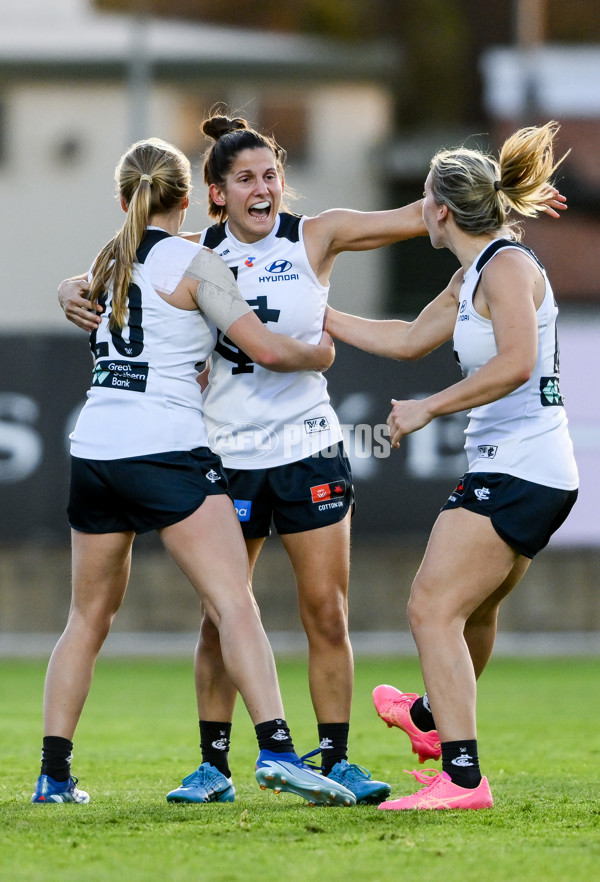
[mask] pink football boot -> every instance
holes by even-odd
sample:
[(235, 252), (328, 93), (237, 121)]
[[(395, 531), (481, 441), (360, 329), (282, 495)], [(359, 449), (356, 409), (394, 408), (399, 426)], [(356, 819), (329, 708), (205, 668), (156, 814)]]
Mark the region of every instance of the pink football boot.
[[(477, 787), (473, 789), (464, 788), (454, 783), (446, 772), (429, 769), (421, 771), (414, 770), (408, 774), (413, 774), (418, 781), (426, 786), (414, 794), (395, 800), (383, 802), (377, 807), (382, 810), (470, 809), (474, 810), (493, 807), (493, 800), (487, 778), (483, 777)], [(425, 772), (432, 772), (431, 776)]]
[(419, 696), (414, 693), (404, 693), (389, 685), (380, 685), (373, 690), (373, 699), (376, 710), (381, 719), (390, 727), (398, 727), (407, 734), (411, 742), (413, 753), (418, 754), (419, 762), (423, 763), (427, 760), (439, 760), (441, 753), (440, 739), (436, 730), (422, 731), (413, 722), (410, 713), (410, 709)]

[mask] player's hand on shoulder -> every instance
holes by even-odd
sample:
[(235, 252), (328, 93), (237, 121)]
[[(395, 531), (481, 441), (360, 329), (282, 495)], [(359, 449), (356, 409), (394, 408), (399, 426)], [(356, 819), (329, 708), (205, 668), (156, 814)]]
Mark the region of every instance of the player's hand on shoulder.
[(100, 325), (103, 308), (98, 304), (91, 304), (88, 299), (89, 287), (88, 281), (83, 277), (64, 280), (58, 287), (58, 299), (67, 319), (83, 330), (91, 333)]

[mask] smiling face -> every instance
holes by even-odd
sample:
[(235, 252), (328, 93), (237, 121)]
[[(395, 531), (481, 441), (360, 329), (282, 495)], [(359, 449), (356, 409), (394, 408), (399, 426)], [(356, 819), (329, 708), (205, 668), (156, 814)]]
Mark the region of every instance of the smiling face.
[(240, 150), (231, 166), (223, 186), (211, 184), (209, 189), (212, 200), (218, 205), (226, 207), (230, 231), (238, 240), (248, 243), (256, 242), (269, 234), (273, 228), (282, 201), (284, 182), (283, 175), (273, 152), (267, 148)]

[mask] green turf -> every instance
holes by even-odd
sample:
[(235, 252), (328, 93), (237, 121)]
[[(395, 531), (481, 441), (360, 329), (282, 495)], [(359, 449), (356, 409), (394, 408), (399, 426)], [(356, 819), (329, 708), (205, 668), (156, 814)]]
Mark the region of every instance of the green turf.
[[(308, 882), (312, 880), (419, 880), (451, 882), (563, 882), (600, 879), (600, 714), (598, 660), (493, 660), (479, 687), (479, 742), (483, 770), (490, 779), (496, 803), (492, 811), (384, 813), (366, 805), (352, 809), (312, 808), (295, 796), (260, 792), (252, 776), (256, 749), (253, 731), (242, 705), (238, 709), (233, 731), (232, 768), (238, 796), (234, 804), (195, 806), (166, 804), (165, 794), (198, 764), (198, 734), (190, 663), (172, 662), (101, 660), (76, 738), (74, 772), (93, 799), (89, 805), (34, 806), (28, 803), (38, 771), (41, 739), (41, 700), (45, 664), (9, 660), (0, 663), (0, 880), (124, 880), (227, 880), (233, 882)], [(412, 791), (414, 780), (401, 770), (416, 768), (406, 737), (379, 721), (371, 704), (371, 689), (381, 681), (417, 691), (422, 685), (415, 660), (358, 660), (350, 759), (369, 766), (375, 777), (390, 781), (395, 797)], [(316, 730), (309, 702), (304, 662), (280, 662), (279, 668), (287, 715), (299, 752), (316, 748)]]

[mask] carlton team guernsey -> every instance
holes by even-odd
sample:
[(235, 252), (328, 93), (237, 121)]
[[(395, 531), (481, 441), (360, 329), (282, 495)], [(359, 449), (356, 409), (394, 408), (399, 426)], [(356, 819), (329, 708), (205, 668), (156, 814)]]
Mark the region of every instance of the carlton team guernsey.
[(454, 347), (464, 375), (469, 376), (495, 356), (497, 351), (492, 322), (478, 314), (473, 306), (473, 299), (484, 267), (498, 251), (506, 248), (519, 249), (537, 264), (545, 279), (545, 297), (537, 311), (538, 333), (538, 348), (536, 365), (529, 381), (500, 399), (472, 409), (469, 414), (465, 445), (469, 472), (498, 472), (557, 489), (574, 490), (578, 485), (578, 477), (559, 381), (559, 353), (556, 323), (558, 311), (550, 284), (544, 269), (529, 249), (511, 240), (499, 239), (486, 246), (466, 272), (460, 292), (459, 306), (454, 335)]
[[(221, 332), (210, 365), (209, 386), (205, 392), (204, 413), (209, 436), (209, 446), (220, 455), (226, 468), (261, 469), (298, 461), (341, 440), (342, 432), (330, 402), (325, 377), (318, 371), (276, 373), (256, 365)], [(233, 271), (245, 299), (271, 331), (316, 344), (321, 338), (328, 288), (320, 284), (309, 263), (303, 240), (304, 217), (281, 212), (270, 235), (254, 243), (242, 243), (232, 236), (227, 223), (212, 226), (203, 232), (201, 242), (221, 256)]]
[(71, 454), (77, 457), (104, 460), (191, 449), (207, 445), (207, 434), (203, 418), (201, 390), (197, 382), (196, 362), (208, 359), (217, 337), (216, 325), (197, 310), (184, 310), (171, 305), (156, 293), (155, 287), (166, 293), (173, 292), (200, 246), (150, 227), (138, 252), (139, 263), (134, 264), (132, 283), (129, 293), (127, 326), (118, 331), (110, 330), (108, 320), (111, 313), (111, 301), (109, 292), (100, 326), (90, 339), (94, 360), (92, 384), (71, 437)]

